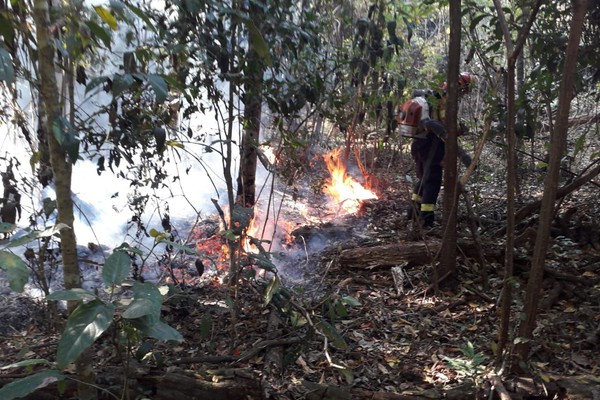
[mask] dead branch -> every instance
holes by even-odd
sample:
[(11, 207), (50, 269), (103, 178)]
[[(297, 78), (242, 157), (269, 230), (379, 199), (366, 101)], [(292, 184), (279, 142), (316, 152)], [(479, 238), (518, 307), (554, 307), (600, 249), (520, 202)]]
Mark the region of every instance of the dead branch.
[[(573, 192), (589, 182), (599, 174), (600, 174), (600, 164), (599, 164), (585, 175), (581, 175), (579, 178), (564, 186), (558, 189), (556, 196), (557, 200), (562, 198)], [(524, 206), (518, 210), (515, 216), (516, 221), (521, 221), (539, 209), (541, 205), (541, 199), (532, 202)]]
[(511, 400), (511, 396), (510, 395), (504, 386), (499, 376), (493, 373), (492, 373), (488, 375), (488, 379), (489, 379), (492, 385), (492, 386), (498, 394), (500, 398), (500, 400)]

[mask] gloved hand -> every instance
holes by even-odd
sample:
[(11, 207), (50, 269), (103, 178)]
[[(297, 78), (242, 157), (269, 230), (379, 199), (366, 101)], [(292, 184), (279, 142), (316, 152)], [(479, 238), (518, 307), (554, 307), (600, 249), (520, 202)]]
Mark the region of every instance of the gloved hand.
[(464, 153), (464, 154), (460, 156), (460, 160), (465, 166), (465, 167), (469, 168), (472, 162), (472, 159), (468, 154)]
[(459, 146), (458, 149), (458, 157), (465, 167), (469, 168), (472, 162), (472, 158), (471, 157), (463, 148)]

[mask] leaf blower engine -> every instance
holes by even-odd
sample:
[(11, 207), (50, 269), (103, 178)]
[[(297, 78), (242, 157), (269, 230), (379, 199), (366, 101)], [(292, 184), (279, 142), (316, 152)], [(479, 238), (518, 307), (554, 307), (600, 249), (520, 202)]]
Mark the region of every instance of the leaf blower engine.
[(424, 138), (427, 136), (427, 132), (420, 123), (422, 120), (426, 120), (430, 118), (429, 110), (429, 106), (424, 96), (425, 95), (418, 95), (406, 101), (401, 107), (397, 117), (397, 121), (399, 125), (401, 135), (405, 137), (418, 138)]

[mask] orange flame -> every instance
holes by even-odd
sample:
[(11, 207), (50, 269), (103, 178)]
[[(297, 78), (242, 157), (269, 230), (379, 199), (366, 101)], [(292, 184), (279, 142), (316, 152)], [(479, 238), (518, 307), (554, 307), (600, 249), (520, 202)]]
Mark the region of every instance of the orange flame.
[(336, 149), (324, 156), (324, 158), (331, 177), (326, 180), (326, 184), (323, 190), (325, 194), (329, 195), (339, 206), (339, 213), (346, 214), (354, 214), (359, 210), (361, 202), (368, 199), (376, 199), (377, 195), (370, 190), (364, 187), (346, 173), (346, 167), (340, 158), (341, 149)]

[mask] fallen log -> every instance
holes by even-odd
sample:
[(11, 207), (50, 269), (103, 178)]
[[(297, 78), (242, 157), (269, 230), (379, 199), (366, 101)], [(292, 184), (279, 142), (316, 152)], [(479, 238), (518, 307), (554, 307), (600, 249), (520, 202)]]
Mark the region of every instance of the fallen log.
[(441, 243), (438, 239), (432, 239), (421, 242), (401, 242), (376, 246), (355, 248), (342, 250), (339, 257), (339, 262), (342, 267), (367, 269), (386, 266), (389, 267), (408, 262), (413, 265), (421, 265), (430, 262), (435, 256), (440, 249)]
[(153, 400), (167, 400), (178, 399), (199, 400), (203, 399), (220, 400), (234, 400), (263, 399), (262, 392), (260, 385), (260, 379), (251, 372), (247, 370), (236, 370), (232, 369), (222, 371), (218, 374), (214, 374), (212, 381), (207, 380), (188, 372), (183, 371), (171, 372), (161, 375), (146, 376), (137, 380), (146, 387), (151, 387), (155, 388), (155, 394), (151, 395)]

